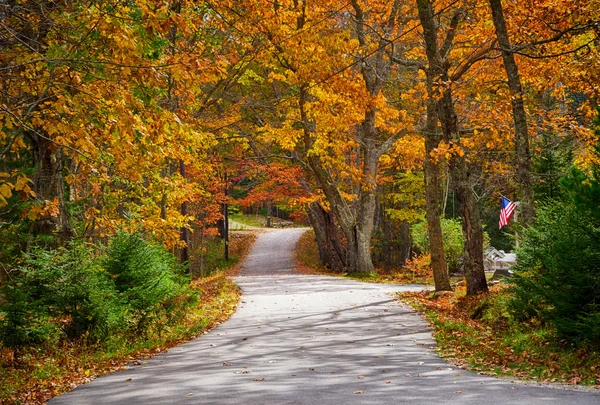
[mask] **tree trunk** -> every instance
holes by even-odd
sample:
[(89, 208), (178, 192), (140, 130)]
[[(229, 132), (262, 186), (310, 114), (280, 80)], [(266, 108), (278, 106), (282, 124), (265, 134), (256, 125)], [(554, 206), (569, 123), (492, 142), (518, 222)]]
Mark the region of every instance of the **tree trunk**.
[(439, 195), (439, 168), (436, 162), (432, 160), (431, 154), (435, 148), (437, 148), (441, 139), (441, 135), (438, 130), (436, 107), (436, 101), (431, 97), (432, 93), (432, 75), (428, 71), (427, 76), (429, 98), (427, 102), (427, 112), (425, 132), (425, 147), (424, 172), (426, 203), (426, 216), (430, 248), (431, 264), (436, 291), (452, 291), (445, 256), (440, 216)]
[(467, 295), (471, 295), (481, 292), (487, 292), (488, 288), (483, 265), (483, 230), (479, 210), (469, 183), (467, 164), (464, 158), (456, 156), (451, 159), (451, 174), (453, 177), (455, 194), (458, 204), (458, 208), (462, 218), (462, 227), (465, 240), (463, 257), (464, 263), (464, 272), (466, 281)]
[(400, 224), (400, 229), (398, 234), (400, 241), (398, 244), (398, 256), (397, 267), (403, 267), (406, 263), (406, 262), (410, 257), (412, 246), (412, 240), (410, 234), (410, 225), (408, 221), (402, 221)]
[(45, 215), (37, 219), (34, 224), (34, 231), (38, 234), (55, 235), (59, 245), (66, 243), (72, 236), (72, 230), (68, 222), (64, 196), (65, 192), (63, 174), (63, 163), (60, 151), (55, 144), (48, 140), (34, 134), (33, 139), (33, 149), (34, 163), (36, 171), (33, 177), (33, 189), (38, 199), (50, 203), (56, 202), (57, 211), (50, 215)]
[(508, 84), (511, 94), (511, 102), (512, 106), (515, 131), (515, 144), (517, 175), (519, 186), (521, 201), (521, 222), (524, 226), (528, 226), (532, 224), (534, 215), (534, 197), (531, 174), (531, 157), (529, 147), (529, 138), (527, 120), (523, 99), (523, 93), (522, 86), (518, 69), (508, 34), (504, 15), (501, 0), (489, 0), (491, 10), (497, 38), (501, 48), (503, 61), (508, 80)]
[[(467, 295), (488, 291), (483, 264), (483, 230), (480, 215), (475, 198), (470, 186), (468, 167), (464, 156), (453, 154), (449, 161), (450, 173), (454, 182), (454, 190), (462, 220), (462, 227), (465, 240), (464, 261), (464, 269), (467, 288)], [(457, 116), (453, 104), (451, 90), (447, 89), (438, 103), (445, 142), (450, 144), (458, 138)]]
[[(468, 295), (488, 291), (483, 265), (483, 233), (480, 216), (475, 199), (469, 184), (467, 165), (464, 156), (453, 154), (449, 162), (450, 173), (455, 183), (454, 191), (459, 203), (459, 209), (462, 219), (462, 227), (465, 240), (464, 261)], [(447, 65), (442, 58), (438, 44), (434, 10), (431, 0), (417, 0), (419, 18), (422, 26), (429, 68), (428, 72), (433, 84), (437, 81), (448, 83), (448, 76)], [(444, 140), (450, 145), (459, 139), (458, 122), (457, 115), (453, 103), (451, 86), (440, 88), (441, 97), (436, 97), (438, 116), (442, 127)]]
[(322, 264), (337, 272), (342, 272), (346, 270), (347, 266), (345, 260), (346, 254), (339, 237), (333, 215), (322, 207), (319, 203), (313, 202), (309, 207), (307, 211), (310, 221), (315, 233), (320, 257)]
[(390, 219), (386, 216), (382, 206), (380, 212), (380, 222), (382, 229), (382, 237), (381, 244), (382, 242), (381, 253), (380, 258), (387, 268), (391, 267), (392, 263), (392, 255), (391, 242), (393, 237), (391, 230), (391, 223)]

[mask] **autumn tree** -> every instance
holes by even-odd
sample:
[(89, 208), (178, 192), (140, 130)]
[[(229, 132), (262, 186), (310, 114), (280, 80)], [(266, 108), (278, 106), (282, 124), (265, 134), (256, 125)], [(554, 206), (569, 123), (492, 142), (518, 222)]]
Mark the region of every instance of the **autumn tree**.
[(403, 121), (398, 119), (399, 113), (387, 103), (382, 90), (391, 72), (391, 63), (383, 47), (400, 29), (397, 23), (399, 3), (367, 5), (357, 1), (343, 8), (336, 1), (314, 5), (301, 1), (292, 3), (264, 4), (265, 13), (258, 27), (270, 46), (265, 55), (270, 70), (269, 78), (279, 88), (288, 88), (292, 97), (278, 102), (278, 107), (287, 110), (285, 121), (274, 121), (263, 127), (266, 135), (296, 156), (320, 187), (344, 237), (348, 270), (354, 272), (370, 272), (374, 270), (370, 250), (374, 224), (378, 166), (379, 160), (402, 132)]
[(461, 132), (458, 126), (458, 119), (454, 104), (452, 89), (452, 83), (457, 77), (450, 78), (448, 58), (453, 45), (457, 27), (463, 18), (465, 11), (461, 9), (454, 10), (446, 35), (440, 47), (438, 40), (438, 26), (436, 22), (436, 15), (432, 2), (427, 0), (418, 0), (417, 4), (419, 17), (423, 31), (423, 36), (428, 63), (427, 74), (435, 87), (430, 89), (429, 98), (435, 99), (438, 118), (442, 127), (443, 141), (452, 148), (450, 152), (449, 163), (455, 193), (459, 204), (465, 240), (464, 263), (465, 276), (467, 283), (467, 294), (474, 294), (481, 291), (488, 291), (483, 266), (483, 229), (476, 201), (469, 183), (469, 173), (464, 151), (460, 145)]
[[(183, 1), (170, 5), (142, 1), (132, 5), (99, 2), (89, 4), (32, 2), (27, 8), (18, 4), (2, 6), (5, 45), (2, 49), (2, 67), (7, 74), (2, 76), (2, 131), (0, 135), (3, 156), (0, 204), (36, 222), (32, 234), (54, 234), (62, 242), (70, 237), (73, 221), (78, 222), (75, 236), (101, 240), (121, 228), (132, 230), (141, 229), (170, 247), (180, 245), (179, 232), (192, 219), (179, 209), (195, 196), (207, 193), (207, 184), (182, 176), (181, 164), (193, 172), (210, 172), (208, 154), (223, 123), (237, 120), (235, 104), (239, 99), (223, 97), (243, 72), (244, 63), (235, 64), (244, 48), (225, 31), (208, 7)], [(76, 207), (77, 216), (67, 217), (68, 206)], [(229, 108), (223, 113), (225, 103)]]

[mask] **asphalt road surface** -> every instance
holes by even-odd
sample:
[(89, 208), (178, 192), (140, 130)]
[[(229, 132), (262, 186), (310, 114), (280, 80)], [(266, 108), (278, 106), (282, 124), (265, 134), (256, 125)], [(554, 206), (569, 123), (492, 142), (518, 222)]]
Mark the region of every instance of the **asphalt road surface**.
[(244, 292), (238, 311), (226, 322), (200, 338), (174, 348), (163, 354), (131, 366), (126, 370), (101, 377), (51, 401), (51, 405), (68, 404), (323, 404), (462, 404), (585, 405), (600, 404), (600, 392), (578, 391), (525, 385), (479, 375), (456, 368), (440, 359), (431, 348), (435, 345), (426, 322), (413, 311), (394, 300), (391, 293), (422, 288), (418, 286), (398, 286), (363, 283), (330, 277), (295, 275), (292, 257), (293, 248), (304, 229), (283, 229), (261, 233), (236, 280)]

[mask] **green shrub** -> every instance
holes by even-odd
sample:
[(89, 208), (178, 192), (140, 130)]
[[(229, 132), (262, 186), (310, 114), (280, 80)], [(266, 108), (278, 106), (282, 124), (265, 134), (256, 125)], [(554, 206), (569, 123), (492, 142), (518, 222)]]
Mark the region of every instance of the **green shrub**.
[[(561, 179), (561, 185), (567, 200), (547, 202), (540, 208), (533, 227), (526, 230), (521, 248), (518, 252), (518, 262), (514, 279), (515, 291), (515, 299), (512, 305), (514, 312), (523, 318), (537, 317), (555, 328), (559, 335), (573, 342), (588, 342), (600, 344), (600, 165), (592, 164), (588, 173), (573, 167), (567, 176)], [(600, 145), (596, 145), (596, 157), (600, 159)], [(600, 129), (595, 133), (600, 137)], [(600, 119), (596, 126), (600, 128)]]
[(0, 337), (5, 345), (14, 347), (34, 344), (53, 343), (64, 337), (69, 338), (85, 337), (94, 342), (104, 342), (117, 337), (129, 337), (155, 331), (183, 316), (186, 308), (194, 302), (195, 297), (173, 256), (160, 247), (148, 243), (136, 234), (120, 233), (114, 237), (105, 253), (94, 256), (92, 252), (101, 250), (97, 246), (72, 243), (67, 248), (51, 249), (38, 248), (25, 255), (23, 264), (7, 283), (4, 289), (4, 303), (0, 308)]
[(138, 332), (161, 317), (172, 315), (182, 310), (180, 302), (176, 302), (176, 298), (183, 296), (190, 299), (191, 295), (187, 285), (189, 280), (183, 275), (183, 268), (177, 262), (174, 256), (160, 247), (148, 243), (137, 234), (128, 234), (123, 232), (117, 234), (111, 242), (102, 263), (104, 269), (108, 272), (123, 300), (131, 307), (134, 320), (134, 327)]
[(100, 338), (123, 326), (126, 311), (118, 301), (117, 292), (109, 277), (105, 273), (91, 258), (89, 246), (72, 244), (67, 248), (59, 248), (54, 250), (38, 248), (25, 255), (23, 264), (7, 284), (5, 291), (6, 302), (2, 307), (5, 317), (0, 325), (1, 335), (5, 345), (14, 346), (54, 342), (62, 336), (73, 337), (88, 333), (95, 338)]
[(515, 267), (515, 299), (512, 306), (516, 314), (522, 318), (538, 317), (543, 321), (555, 327), (559, 335), (572, 341), (586, 341), (600, 342), (600, 259), (600, 227), (587, 210), (578, 209), (574, 204), (567, 202), (552, 202), (544, 205), (540, 208), (533, 227), (526, 230), (521, 247), (518, 251), (518, 263)]
[[(461, 221), (457, 219), (441, 219), (442, 235), (445, 252), (445, 256), (448, 267), (449, 273), (457, 273), (460, 269), (464, 246), (464, 242)], [(429, 243), (427, 224), (426, 222), (419, 222), (411, 227), (411, 232), (415, 246), (423, 253), (429, 253), (430, 248)]]

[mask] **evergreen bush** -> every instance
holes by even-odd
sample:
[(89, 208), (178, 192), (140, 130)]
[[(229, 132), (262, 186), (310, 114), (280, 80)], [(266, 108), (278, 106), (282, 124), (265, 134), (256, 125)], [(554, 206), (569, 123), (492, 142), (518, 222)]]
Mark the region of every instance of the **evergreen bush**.
[[(600, 166), (596, 162), (587, 172), (573, 167), (568, 175), (560, 181), (567, 197), (565, 201), (550, 201), (542, 205), (538, 211), (533, 227), (526, 230), (518, 258), (514, 280), (515, 299), (512, 304), (513, 311), (522, 318), (538, 317), (543, 321), (553, 326), (560, 336), (574, 342), (588, 342), (600, 344)], [(596, 158), (600, 158), (600, 148), (596, 148)]]
[(161, 247), (148, 243), (137, 234), (118, 233), (112, 240), (104, 253), (93, 255), (101, 248), (91, 245), (72, 243), (67, 247), (58, 249), (36, 248), (24, 256), (24, 262), (6, 284), (4, 290), (4, 302), (0, 307), (0, 337), (5, 345), (10, 347), (36, 344), (53, 343), (62, 338), (86, 338), (94, 342), (104, 342), (117, 337), (128, 337), (154, 332), (184, 315), (185, 309), (195, 301), (196, 294), (191, 291), (188, 281), (173, 256)]
[(137, 234), (129, 234), (122, 232), (116, 235), (110, 244), (102, 261), (102, 265), (110, 276), (122, 298), (131, 307), (133, 318), (133, 327), (139, 332), (162, 317), (168, 318), (180, 314), (182, 304), (175, 299), (183, 296), (187, 300), (192, 296), (187, 285), (189, 280), (183, 275), (183, 268), (177, 262), (174, 256), (161, 247), (148, 243)]
[(539, 210), (534, 226), (526, 230), (521, 247), (518, 251), (518, 263), (515, 267), (515, 276), (513, 282), (515, 286), (515, 299), (512, 306), (516, 314), (522, 318), (538, 317), (543, 321), (555, 327), (558, 334), (562, 337), (572, 341), (589, 341), (600, 342), (600, 263), (600, 228), (587, 211), (578, 209), (575, 205), (569, 202), (553, 202), (543, 205)]

